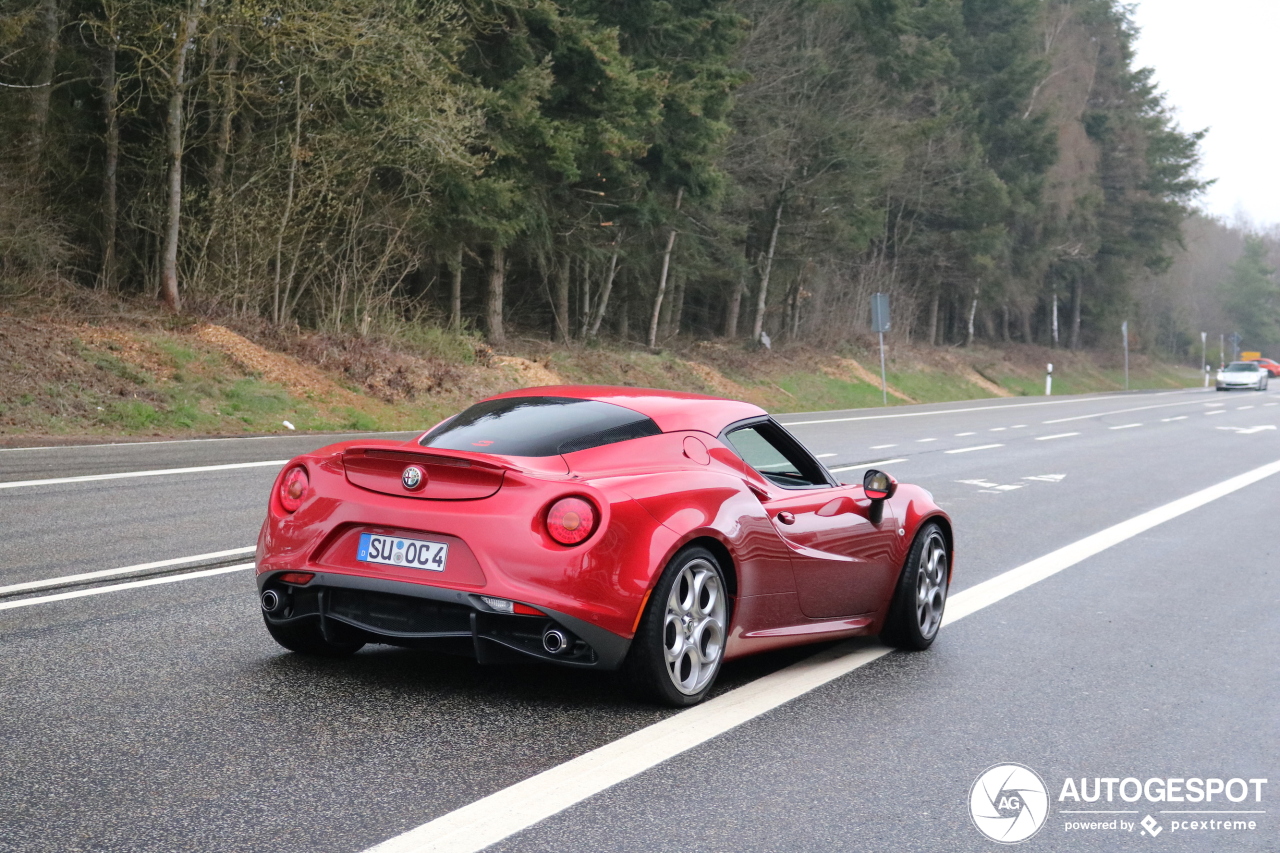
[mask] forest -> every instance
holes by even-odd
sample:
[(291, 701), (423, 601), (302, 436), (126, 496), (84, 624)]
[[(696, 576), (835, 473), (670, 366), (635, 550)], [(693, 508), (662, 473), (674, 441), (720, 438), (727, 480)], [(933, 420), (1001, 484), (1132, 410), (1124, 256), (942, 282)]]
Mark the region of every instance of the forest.
[(1127, 319), (1142, 345), (1177, 358), (1198, 357), (1205, 323), (1240, 329), (1256, 345), (1280, 342), (1280, 296), (1270, 264), (1276, 241), (1196, 216), (1201, 131), (1180, 128), (1149, 69), (1134, 67), (1134, 25), (1116, 0), (226, 0), (3, 0), (0, 10), (0, 280), (11, 293), (51, 280), (162, 301), (171, 311), (246, 314), (273, 324), (364, 335), (401, 323), (480, 332), (497, 348), (514, 336), (660, 347), (681, 336), (837, 347), (868, 329), (871, 293), (891, 295), (894, 336), (921, 345), (1016, 341), (1080, 349), (1112, 340)]

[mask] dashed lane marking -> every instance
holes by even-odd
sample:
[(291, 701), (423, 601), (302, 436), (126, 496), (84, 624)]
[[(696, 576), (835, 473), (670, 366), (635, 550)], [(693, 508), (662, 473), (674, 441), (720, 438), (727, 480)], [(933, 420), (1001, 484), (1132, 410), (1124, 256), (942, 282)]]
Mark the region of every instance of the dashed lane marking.
[(1110, 430), (1120, 430), (1134, 428), (1143, 426), (1143, 423), (1132, 423), (1130, 424), (1120, 425), (1109, 427)]
[(880, 465), (896, 464), (908, 461), (906, 458), (896, 458), (862, 463), (832, 468), (827, 469), (833, 473), (872, 467)]
[(1003, 447), (1003, 444), (986, 444), (988, 445), (975, 446), (944, 451), (947, 454), (953, 454), (970, 452)]
[(1036, 441), (1044, 441), (1076, 436), (1082, 434), (1078, 432), (1070, 432), (1068, 433), (1064, 433), (1045, 436), (1040, 436), (1035, 438)]

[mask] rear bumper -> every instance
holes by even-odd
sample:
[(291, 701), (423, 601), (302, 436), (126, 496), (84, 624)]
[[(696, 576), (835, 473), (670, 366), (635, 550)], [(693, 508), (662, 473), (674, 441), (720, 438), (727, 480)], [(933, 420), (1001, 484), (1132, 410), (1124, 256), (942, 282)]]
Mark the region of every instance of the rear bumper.
[[(276, 624), (318, 620), (325, 637), (357, 637), (366, 642), (414, 648), (436, 648), (469, 654), (482, 663), (498, 663), (531, 658), (565, 666), (610, 670), (620, 667), (631, 644), (629, 639), (567, 614), (538, 605), (547, 616), (524, 616), (499, 613), (486, 606), (477, 593), (386, 579), (320, 572), (305, 586), (280, 582), (280, 572), (265, 572), (257, 577), (259, 593), (271, 588), (284, 597), (286, 604), (265, 618)], [(573, 639), (568, 650), (557, 654), (545, 650), (542, 641), (543, 633), (555, 627)]]

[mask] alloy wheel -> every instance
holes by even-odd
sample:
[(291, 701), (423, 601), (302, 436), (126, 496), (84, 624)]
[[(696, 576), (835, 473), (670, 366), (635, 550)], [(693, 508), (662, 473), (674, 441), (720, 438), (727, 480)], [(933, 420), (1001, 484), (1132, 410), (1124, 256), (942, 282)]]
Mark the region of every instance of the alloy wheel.
[(939, 628), (943, 613), (945, 601), (947, 580), (947, 555), (942, 535), (935, 531), (929, 537), (921, 554), (917, 575), (916, 604), (917, 622), (921, 635), (926, 639), (932, 638)]
[(694, 695), (706, 687), (717, 672), (724, 648), (727, 608), (722, 581), (714, 565), (704, 559), (696, 558), (683, 566), (672, 587), (667, 601), (663, 630), (664, 658), (668, 675), (676, 689), (686, 695)]

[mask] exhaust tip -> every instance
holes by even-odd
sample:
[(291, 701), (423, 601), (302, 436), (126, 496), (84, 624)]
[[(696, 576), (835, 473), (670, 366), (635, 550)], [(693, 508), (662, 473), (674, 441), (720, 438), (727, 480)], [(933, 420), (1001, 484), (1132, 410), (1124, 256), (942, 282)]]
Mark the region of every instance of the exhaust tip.
[(571, 639), (562, 631), (555, 628), (550, 628), (544, 632), (542, 639), (542, 643), (545, 650), (549, 653), (555, 655), (563, 654), (569, 650), (571, 646)]
[(283, 602), (283, 598), (275, 589), (267, 589), (261, 595), (260, 600), (262, 608), (266, 613), (274, 613), (281, 609)]

